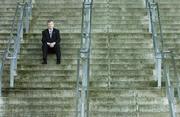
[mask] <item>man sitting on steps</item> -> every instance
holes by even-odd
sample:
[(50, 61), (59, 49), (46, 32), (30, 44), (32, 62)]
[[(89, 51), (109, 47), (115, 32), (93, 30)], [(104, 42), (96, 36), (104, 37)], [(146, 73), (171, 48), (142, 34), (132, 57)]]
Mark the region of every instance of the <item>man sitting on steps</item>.
[(60, 64), (61, 63), (61, 59), (59, 58), (61, 58), (60, 43), (61, 37), (60, 39), (60, 34), (59, 30), (54, 28), (54, 24), (53, 20), (49, 20), (47, 21), (48, 27), (48, 29), (46, 29), (43, 31), (42, 32), (42, 48), (43, 56), (43, 60), (42, 64), (47, 64), (47, 56), (48, 52), (53, 50), (54, 51), (55, 51), (57, 59), (57, 64)]

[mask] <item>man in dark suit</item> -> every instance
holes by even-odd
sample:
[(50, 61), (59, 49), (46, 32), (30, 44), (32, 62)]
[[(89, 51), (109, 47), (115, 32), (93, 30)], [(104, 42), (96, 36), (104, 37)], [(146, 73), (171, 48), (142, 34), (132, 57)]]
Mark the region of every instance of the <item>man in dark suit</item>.
[(49, 51), (50, 50), (54, 50), (56, 54), (57, 59), (56, 63), (59, 64), (61, 63), (61, 59), (59, 58), (61, 58), (60, 45), (60, 40), (61, 40), (60, 36), (60, 32), (59, 30), (54, 28), (54, 24), (53, 20), (49, 20), (47, 21), (48, 27), (48, 29), (46, 29), (43, 31), (42, 32), (42, 48), (43, 56), (43, 60), (42, 64), (47, 64), (47, 55)]

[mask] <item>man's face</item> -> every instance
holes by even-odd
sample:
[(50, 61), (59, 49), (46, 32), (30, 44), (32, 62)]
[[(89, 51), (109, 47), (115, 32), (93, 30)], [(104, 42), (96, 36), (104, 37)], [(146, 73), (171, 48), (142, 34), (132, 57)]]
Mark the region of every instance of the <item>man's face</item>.
[(54, 22), (49, 22), (48, 25), (48, 29), (53, 29), (54, 27)]

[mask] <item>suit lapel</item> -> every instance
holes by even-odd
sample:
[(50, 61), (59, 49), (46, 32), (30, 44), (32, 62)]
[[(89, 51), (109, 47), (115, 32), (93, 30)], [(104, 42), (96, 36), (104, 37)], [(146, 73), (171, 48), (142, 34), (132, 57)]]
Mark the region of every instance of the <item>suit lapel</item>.
[(48, 38), (50, 39), (50, 37), (49, 30), (47, 28), (46, 33)]
[(55, 30), (53, 28), (52, 37), (53, 38), (55, 34)]

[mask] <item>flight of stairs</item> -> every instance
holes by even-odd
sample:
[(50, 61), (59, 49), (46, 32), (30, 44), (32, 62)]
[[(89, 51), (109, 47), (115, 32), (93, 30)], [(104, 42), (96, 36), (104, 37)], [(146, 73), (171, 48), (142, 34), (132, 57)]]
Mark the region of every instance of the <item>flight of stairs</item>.
[(179, 58), (180, 52), (180, 34), (180, 14), (179, 16), (180, 10), (180, 1), (178, 0), (157, 0), (159, 4), (160, 12), (161, 22), (162, 26), (162, 30), (164, 37), (163, 35), (165, 46), (165, 50), (170, 50), (174, 51), (174, 52), (176, 56), (176, 61), (179, 69), (180, 62)]
[[(162, 31), (164, 36), (163, 37), (165, 46), (164, 48), (165, 50), (169, 50), (173, 51), (173, 52), (175, 56), (175, 60), (177, 68), (177, 72), (179, 75), (180, 67), (180, 14), (180, 1), (178, 0), (155, 0), (159, 3), (160, 13), (162, 27)], [(173, 66), (171, 66), (171, 71), (170, 76), (172, 76), (170, 80), (174, 82), (175, 86), (177, 81), (174, 77), (173, 79)], [(176, 98), (176, 105), (177, 111), (179, 114), (180, 110), (180, 100)], [(175, 88), (175, 97), (177, 97), (177, 91)]]
[[(161, 117), (159, 116), (169, 117), (168, 101), (165, 95), (165, 88), (161, 89), (157, 88), (157, 84), (154, 80), (153, 69), (154, 71), (153, 50), (151, 35), (148, 31), (148, 26), (146, 22), (147, 11), (145, 8), (143, 0), (94, 0), (93, 3), (92, 26), (92, 37), (90, 76), (89, 106), (90, 110), (89, 115), (92, 117)], [(30, 29), (30, 33), (24, 34), (24, 38), (21, 45), (21, 52), (18, 61), (18, 74), (15, 80), (15, 88), (8, 88), (8, 82), (9, 74), (8, 69), (4, 74), (4, 84), (5, 88), (3, 93), (3, 97), (0, 98), (0, 117), (74, 117), (76, 109), (76, 87), (77, 65), (77, 51), (80, 47), (81, 35), (81, 26), (82, 4), (83, 0), (33, 0), (33, 11)], [(61, 30), (61, 44), (62, 60), (61, 65), (56, 65), (56, 58), (54, 54), (48, 56), (48, 65), (42, 65), (41, 38), (41, 31), (47, 27), (45, 22), (49, 19), (53, 19), (55, 22), (55, 27)]]
[(11, 31), (11, 27), (15, 11), (17, 3), (17, 0), (1, 0), (0, 3), (0, 15), (1, 13), (0, 18), (0, 24), (1, 30), (0, 28), (0, 33), (6, 33), (10, 31)]
[[(33, 0), (33, 8), (31, 24), (30, 29), (30, 33), (24, 34), (24, 38), (21, 43), (21, 48), (19, 57), (18, 62), (18, 74), (15, 80), (15, 87), (10, 89), (8, 86), (8, 81), (9, 75), (8, 71), (4, 73), (4, 86), (6, 86), (1, 103), (1, 117), (71, 117), (75, 116), (76, 105), (76, 83), (78, 48), (79, 50), (81, 35), (80, 37), (81, 27), (81, 21), (82, 1), (72, 0), (73, 1), (53, 0), (50, 1), (46, 0)], [(62, 58), (61, 65), (56, 65), (56, 58), (55, 54), (51, 55), (52, 54), (48, 55), (48, 65), (41, 65), (42, 59), (41, 40), (42, 38), (41, 31), (47, 28), (47, 20), (52, 19), (55, 21), (55, 28), (60, 29), (61, 35), (61, 44)]]
[(162, 116), (169, 117), (168, 103), (165, 94), (164, 88), (160, 89), (157, 88), (157, 84), (154, 80), (153, 71), (154, 67), (153, 56), (153, 47), (152, 42), (151, 35), (148, 31), (148, 27), (146, 18), (147, 12), (145, 8), (142, 0), (133, 0), (129, 1), (125, 0), (103, 0), (99, 1), (94, 1), (94, 5), (93, 18), (92, 22), (93, 24), (92, 28), (93, 32), (92, 41), (91, 62), (90, 91), (90, 116), (93, 117), (158, 117)]
[(0, 55), (2, 55), (2, 52), (3, 54), (5, 47), (6, 49), (6, 44), (8, 39), (10, 36), (11, 27), (13, 18), (15, 12), (17, 1), (18, 0), (11, 1), (13, 0), (0, 0), (0, 28), (1, 26), (0, 33)]

